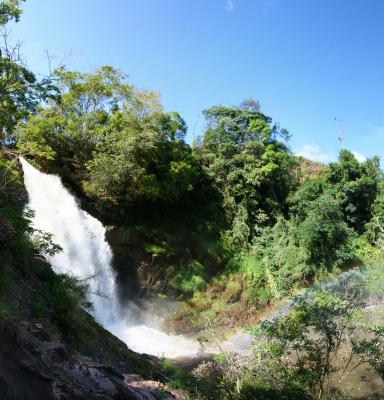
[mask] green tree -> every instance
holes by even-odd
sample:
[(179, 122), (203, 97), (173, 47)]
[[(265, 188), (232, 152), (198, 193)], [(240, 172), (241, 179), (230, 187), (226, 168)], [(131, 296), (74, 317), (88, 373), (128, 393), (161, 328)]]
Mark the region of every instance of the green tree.
[(94, 190), (98, 196), (106, 196), (112, 200), (132, 205), (158, 202), (168, 205), (175, 204), (187, 192), (192, 190), (199, 174), (199, 168), (190, 148), (184, 141), (186, 128), (184, 122), (177, 113), (170, 113), (154, 112), (135, 124), (130, 124), (131, 116), (123, 115), (125, 122), (106, 139), (97, 144), (93, 159), (88, 165), (91, 178), (89, 190)]
[(257, 273), (254, 280), (251, 280), (250, 285), (256, 288), (262, 295), (263, 289), (259, 286), (262, 281), (271, 298), (279, 298), (291, 293), (295, 288), (306, 286), (325, 273), (356, 259), (355, 252), (354, 240), (356, 233), (345, 223), (341, 200), (329, 187), (324, 188), (324, 180), (322, 179), (307, 180), (301, 184), (299, 188), (289, 199), (289, 218), (279, 217), (277, 221), (273, 226), (262, 229), (258, 235), (253, 238), (249, 253), (253, 258), (254, 269)]
[(3, 0), (0, 4), (0, 25), (5, 25), (14, 19), (17, 23), (22, 13), (21, 7), (21, 3), (25, 0)]
[(203, 113), (207, 121), (207, 128), (204, 138), (204, 144), (214, 148), (218, 145), (231, 143), (236, 144), (249, 142), (253, 141), (265, 143), (275, 143), (278, 138), (289, 139), (289, 133), (284, 129), (280, 129), (278, 124), (271, 125), (272, 119), (259, 111), (259, 106), (257, 102), (252, 103), (252, 100), (248, 99), (243, 102), (239, 107), (231, 106), (217, 106), (207, 109)]
[(290, 294), (296, 288), (307, 284), (313, 278), (316, 273), (317, 268), (310, 263), (309, 255), (305, 247), (301, 246), (298, 238), (297, 227), (292, 220), (288, 220), (283, 218), (279, 218), (276, 224), (272, 227), (265, 228), (260, 235), (254, 238), (250, 253), (253, 254), (255, 266), (261, 262), (262, 273), (249, 283), (257, 288), (261, 295), (264, 296), (263, 289), (260, 284), (262, 282), (269, 295), (269, 299), (277, 299)]
[(361, 363), (368, 363), (369, 366), (380, 375), (381, 379), (384, 379), (384, 325), (381, 321), (381, 323), (374, 325), (368, 325), (363, 328), (363, 339), (359, 340), (355, 340), (355, 351), (359, 358)]
[[(248, 100), (238, 107), (216, 106), (204, 111), (207, 122), (207, 127), (201, 145), (194, 149), (207, 172), (214, 180), (219, 190), (223, 195), (224, 207), (231, 225), (233, 225), (235, 237), (239, 235), (240, 231), (246, 232), (242, 227), (244, 223), (248, 225), (249, 234), (245, 235), (250, 241), (255, 234), (259, 213), (264, 213), (267, 217), (269, 225), (275, 221), (278, 214), (286, 211), (286, 199), (289, 192), (295, 183), (291, 172), (295, 162), (284, 142), (278, 139), (287, 140), (289, 136), (288, 132), (272, 122), (271, 118), (261, 113), (257, 102)], [(241, 248), (245, 248), (243, 239), (234, 238), (233, 243), (238, 242)]]
[(126, 82), (126, 76), (112, 67), (104, 66), (94, 73), (85, 73), (73, 72), (60, 69), (54, 73), (61, 91), (61, 97), (56, 101), (51, 101), (35, 115), (19, 125), (18, 146), (21, 153), (32, 156), (42, 164), (58, 166), (62, 173), (66, 174), (90, 196), (115, 204), (134, 205), (159, 201), (165, 204), (175, 204), (185, 192), (191, 191), (199, 173), (199, 168), (190, 148), (185, 142), (186, 124), (178, 113), (165, 113), (155, 92), (139, 91)]
[(335, 263), (342, 264), (354, 258), (353, 249), (350, 248), (350, 240), (355, 236), (353, 232), (344, 221), (341, 204), (340, 200), (336, 198), (333, 192), (327, 191), (308, 204), (305, 213), (305, 218), (297, 225), (298, 244), (304, 248), (309, 256), (309, 263), (327, 269)]
[[(270, 371), (269, 365), (273, 364), (275, 369), (285, 370), (286, 384), (295, 382), (306, 391), (310, 398), (315, 399), (325, 398), (332, 399), (335, 393), (335, 376), (340, 382), (348, 372), (363, 362), (353, 358), (359, 349), (357, 341), (351, 343), (350, 338), (356, 330), (355, 318), (357, 313), (362, 310), (363, 304), (358, 297), (329, 294), (324, 292), (316, 292), (309, 297), (299, 297), (294, 300), (292, 309), (288, 315), (264, 321), (254, 332), (257, 339), (255, 351), (256, 370), (264, 375)], [(272, 386), (280, 386), (282, 382), (271, 382)], [(271, 376), (275, 375), (271, 370)]]
[(379, 190), (379, 182), (382, 181), (382, 173), (380, 169), (378, 156), (361, 163), (358, 162), (352, 153), (346, 150), (341, 150), (338, 163), (330, 163), (330, 171), (328, 179), (329, 184), (334, 186), (335, 191), (339, 194), (341, 200), (346, 221), (357, 233), (363, 233), (365, 224), (372, 218), (372, 207)]
[(39, 80), (34, 73), (27, 68), (20, 55), (20, 45), (16, 44), (12, 45), (9, 40), (9, 36), (5, 26), (8, 23), (13, 20), (18, 21), (22, 12), (21, 7), (22, 0), (5, 0), (0, 3), (0, 33), (1, 37), (0, 50), (0, 142), (12, 146), (15, 142), (14, 129), (17, 123), (26, 119), (31, 113), (35, 113), (40, 103), (49, 99), (57, 97), (58, 91), (51, 76)]
[(145, 96), (154, 98), (155, 94), (136, 93), (133, 87), (126, 82), (124, 74), (110, 67), (104, 66), (94, 73), (71, 72), (61, 68), (55, 71), (54, 76), (61, 93), (60, 98), (50, 101), (46, 107), (40, 109), (38, 114), (19, 126), (18, 147), (22, 153), (35, 157), (42, 163), (47, 160), (55, 160), (60, 164), (66, 164), (69, 168), (78, 173), (84, 169), (84, 164), (90, 160), (97, 143), (104, 139), (110, 132), (118, 117), (113, 115), (123, 108), (144, 110), (146, 103), (138, 107), (137, 102), (145, 102)]

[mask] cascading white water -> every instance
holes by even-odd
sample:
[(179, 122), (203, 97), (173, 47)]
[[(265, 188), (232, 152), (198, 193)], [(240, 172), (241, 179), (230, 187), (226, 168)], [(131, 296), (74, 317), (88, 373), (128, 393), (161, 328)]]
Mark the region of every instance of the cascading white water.
[(94, 313), (99, 322), (106, 326), (116, 320), (118, 313), (118, 302), (116, 297), (115, 282), (111, 265), (111, 250), (105, 239), (105, 230), (100, 222), (78, 207), (76, 200), (63, 186), (58, 176), (43, 174), (25, 160), (21, 158), (24, 175), (24, 181), (29, 197), (29, 206), (34, 212), (33, 227), (53, 234), (54, 242), (61, 245), (64, 251), (54, 256), (46, 256), (57, 273), (71, 273), (82, 279), (86, 279), (90, 289), (90, 298), (94, 307)]
[(33, 227), (53, 234), (53, 240), (63, 248), (62, 252), (53, 256), (47, 256), (48, 260), (57, 273), (71, 273), (82, 279), (86, 279), (90, 289), (90, 299), (94, 306), (94, 316), (104, 327), (126, 342), (131, 349), (140, 352), (156, 355), (163, 355), (168, 357), (193, 356), (197, 354), (199, 348), (197, 342), (179, 335), (168, 335), (152, 326), (145, 325), (141, 322), (132, 320), (132, 313), (127, 309), (122, 309), (119, 303), (116, 288), (115, 279), (111, 264), (112, 254), (111, 249), (105, 239), (105, 228), (99, 221), (80, 208), (74, 196), (67, 191), (58, 176), (42, 173), (24, 159), (20, 158), (23, 169), (25, 185), (29, 196), (29, 206), (34, 212)]

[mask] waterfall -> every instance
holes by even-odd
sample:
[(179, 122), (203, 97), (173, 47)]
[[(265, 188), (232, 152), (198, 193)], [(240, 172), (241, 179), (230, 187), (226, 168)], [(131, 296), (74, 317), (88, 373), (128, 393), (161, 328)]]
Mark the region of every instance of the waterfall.
[(196, 341), (179, 335), (169, 335), (160, 331), (151, 317), (142, 315), (139, 321), (133, 319), (133, 315), (140, 313), (137, 305), (131, 302), (130, 309), (123, 309), (118, 300), (115, 278), (112, 267), (112, 251), (105, 239), (105, 228), (102, 223), (80, 208), (76, 199), (63, 185), (58, 176), (40, 172), (24, 159), (20, 158), (24, 174), (24, 181), (29, 197), (28, 207), (34, 211), (34, 216), (32, 222), (33, 227), (52, 234), (54, 242), (62, 247), (63, 251), (53, 256), (46, 256), (56, 273), (69, 273), (87, 281), (89, 288), (89, 297), (94, 307), (93, 316), (107, 329), (124, 341), (133, 350), (158, 356), (164, 355), (168, 357), (193, 356), (198, 352), (198, 345)]
[(54, 242), (62, 246), (63, 251), (56, 255), (47, 257), (56, 273), (69, 273), (86, 280), (90, 288), (89, 295), (94, 307), (94, 314), (101, 324), (106, 326), (116, 320), (118, 312), (118, 302), (116, 296), (115, 281), (111, 265), (112, 252), (105, 238), (105, 229), (101, 223), (86, 212), (80, 209), (75, 199), (63, 186), (58, 176), (41, 173), (24, 159), (20, 158), (23, 169), (25, 185), (29, 196), (29, 206), (34, 212), (33, 227), (53, 234)]

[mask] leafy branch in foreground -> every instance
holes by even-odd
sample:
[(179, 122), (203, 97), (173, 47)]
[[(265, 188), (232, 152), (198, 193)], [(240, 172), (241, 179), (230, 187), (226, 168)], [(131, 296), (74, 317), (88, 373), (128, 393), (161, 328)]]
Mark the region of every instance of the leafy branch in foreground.
[(34, 210), (27, 208), (24, 211), (24, 218), (27, 224), (27, 231), (30, 242), (35, 253), (39, 255), (45, 255), (52, 256), (59, 253), (63, 250), (61, 246), (55, 243), (53, 238), (53, 234), (37, 229), (32, 226), (32, 219), (34, 216)]
[(368, 363), (371, 368), (378, 373), (384, 382), (384, 323), (379, 323), (381, 324), (375, 325), (365, 326), (365, 338), (355, 344), (356, 352), (362, 363)]

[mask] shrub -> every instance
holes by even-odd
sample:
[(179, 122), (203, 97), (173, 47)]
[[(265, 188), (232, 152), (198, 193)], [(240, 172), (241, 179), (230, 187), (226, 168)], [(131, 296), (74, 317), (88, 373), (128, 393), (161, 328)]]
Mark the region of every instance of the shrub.
[[(266, 371), (268, 376), (273, 376), (273, 371), (267, 367), (271, 362), (275, 363), (273, 369), (280, 368), (283, 372), (285, 379), (294, 380), (303, 387), (310, 398), (330, 398), (335, 389), (332, 384), (331, 376), (337, 373), (342, 377), (349, 369), (357, 366), (351, 361), (354, 353), (356, 343), (350, 343), (349, 339), (356, 329), (354, 321), (357, 312), (362, 309), (363, 303), (356, 297), (334, 295), (323, 292), (316, 292), (310, 297), (297, 297), (293, 302), (293, 308), (288, 315), (265, 321), (254, 331), (257, 341), (255, 349), (257, 370)], [(341, 365), (336, 361), (341, 351), (346, 352), (347, 365)], [(277, 387), (282, 383), (273, 381), (271, 383), (272, 388)]]
[(191, 259), (184, 265), (179, 268), (181, 269), (174, 273), (170, 280), (171, 285), (180, 290), (186, 294), (192, 294), (198, 291), (204, 290), (206, 286), (206, 282), (204, 276), (204, 266), (195, 259)]
[(87, 301), (87, 292), (88, 288), (85, 282), (76, 277), (65, 274), (58, 275), (53, 275), (51, 280), (48, 283), (49, 296), (48, 303), (51, 308), (51, 320), (54, 325), (56, 325), (65, 336), (70, 337), (81, 333), (84, 328), (83, 324), (85, 315), (84, 310), (90, 311), (92, 308), (92, 304)]

